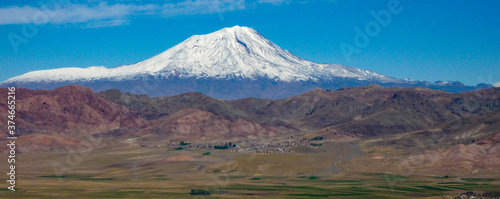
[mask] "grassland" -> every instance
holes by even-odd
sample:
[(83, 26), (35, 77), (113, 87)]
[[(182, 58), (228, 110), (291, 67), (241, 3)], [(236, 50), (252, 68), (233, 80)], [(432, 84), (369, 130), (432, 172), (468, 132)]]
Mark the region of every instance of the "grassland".
[[(114, 146), (110, 146), (90, 151), (72, 153), (67, 150), (19, 154), (19, 158), (16, 193), (9, 191), (5, 188), (0, 189), (0, 198), (418, 198), (440, 196), (470, 191), (481, 192), (500, 192), (500, 179), (483, 177), (402, 175), (391, 174), (389, 167), (385, 172), (354, 172), (346, 168), (354, 163), (345, 164), (337, 159), (349, 154), (349, 150), (345, 150), (345, 154), (314, 153), (266, 154), (230, 152), (226, 150), (197, 151), (175, 150), (153, 147), (121, 148)], [(197, 196), (189, 194), (191, 189), (200, 189), (209, 191), (211, 196)], [(189, 158), (167, 158), (174, 157), (191, 157)], [(6, 166), (2, 163), (2, 168)]]

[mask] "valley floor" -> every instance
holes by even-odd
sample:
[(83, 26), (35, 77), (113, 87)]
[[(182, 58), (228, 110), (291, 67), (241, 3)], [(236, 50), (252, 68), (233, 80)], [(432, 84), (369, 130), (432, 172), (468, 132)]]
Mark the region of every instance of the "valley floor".
[[(45, 152), (21, 153), (19, 158), (16, 193), (4, 188), (0, 190), (0, 198), (12, 197), (19, 198), (416, 198), (452, 196), (470, 191), (478, 193), (498, 193), (500, 189), (500, 176), (493, 172), (489, 174), (474, 173), (454, 175), (443, 171), (442, 175), (434, 174), (423, 174), (420, 169), (407, 166), (402, 169), (403, 161), (384, 161), (379, 158), (383, 152), (357, 146), (360, 143), (324, 141), (320, 147), (310, 147), (302, 146), (294, 147), (290, 153), (275, 153), (271, 154), (242, 151), (207, 149), (188, 149), (178, 150), (167, 147), (120, 145), (109, 140), (105, 140), (106, 146), (99, 148), (81, 146), (73, 149)], [(205, 190), (211, 193), (211, 196), (189, 194), (192, 189)]]

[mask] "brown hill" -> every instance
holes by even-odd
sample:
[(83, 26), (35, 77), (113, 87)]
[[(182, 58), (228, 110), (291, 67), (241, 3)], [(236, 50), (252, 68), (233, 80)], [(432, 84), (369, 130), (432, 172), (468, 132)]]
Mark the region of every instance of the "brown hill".
[(214, 99), (197, 92), (189, 92), (182, 94), (169, 97), (162, 97), (150, 98), (146, 95), (140, 95), (126, 94), (116, 90), (109, 90), (99, 93), (100, 95), (117, 103), (138, 111), (143, 117), (149, 120), (159, 119), (164, 116), (170, 115), (185, 109), (197, 109), (210, 112), (230, 118), (244, 117), (245, 113), (238, 110), (234, 109), (222, 100)]
[[(45, 145), (57, 147), (66, 143), (70, 144), (75, 141), (61, 137), (55, 140), (43, 141), (43, 137), (69, 136), (74, 139), (85, 135), (78, 135), (83, 133), (90, 135), (113, 129), (124, 129), (133, 130), (145, 125), (147, 122), (135, 112), (123, 106), (114, 103), (96, 94), (88, 88), (80, 86), (67, 86), (52, 90), (36, 90), (20, 89), (16, 90), (16, 117), (14, 121), (16, 122), (16, 136), (35, 134), (39, 136), (23, 136), (24, 143), (30, 142), (29, 138), (39, 141), (39, 146), (31, 145), (33, 149), (38, 148), (45, 148)], [(7, 101), (0, 101), (0, 117), (7, 118)], [(0, 98), (7, 99), (7, 88), (0, 88)], [(5, 121), (0, 124), (0, 129), (7, 129)], [(3, 137), (7, 137), (7, 132), (3, 130)], [(63, 140), (71, 140), (67, 142)]]
[(430, 173), (434, 173), (437, 175), (445, 173), (480, 174), (491, 174), (491, 172), (497, 172), (496, 168), (500, 168), (500, 134), (497, 134), (487, 137), (471, 144), (458, 144), (450, 148), (442, 149), (429, 150), (417, 155), (412, 156), (409, 158), (412, 162), (413, 165), (418, 165), (427, 169)]
[(316, 89), (297, 96), (276, 100), (249, 98), (228, 101), (213, 99), (198, 93), (190, 93), (169, 97), (150, 98), (144, 95), (140, 96), (125, 94), (115, 91), (107, 91), (99, 94), (117, 103), (138, 111), (143, 116), (153, 119), (172, 114), (183, 109), (198, 109), (206, 111), (231, 119), (239, 118), (274, 127), (286, 127), (290, 129), (297, 129), (304, 132), (315, 131), (326, 136), (339, 133), (359, 137), (370, 137), (388, 134), (398, 134), (427, 129), (446, 124), (459, 121), (466, 121), (470, 117), (480, 117), (498, 109), (500, 101), (500, 89), (495, 88), (466, 93), (454, 94), (423, 88), (385, 88), (378, 86), (368, 86), (330, 91)]
[[(460, 143), (468, 144), (495, 134), (499, 123), (497, 114), (500, 102), (500, 89), (495, 88), (466, 93), (454, 94), (423, 88), (385, 88), (377, 86), (358, 87), (334, 91), (315, 89), (298, 96), (275, 100), (249, 98), (228, 101), (210, 98), (200, 93), (189, 93), (168, 97), (149, 98), (145, 95), (131, 95), (112, 90), (96, 94), (86, 87), (76, 86), (68, 86), (53, 90), (36, 90), (18, 89), (17, 94), (17, 125), (18, 135), (25, 135), (33, 133), (50, 134), (61, 134), (72, 137), (82, 134), (101, 134), (117, 137), (124, 135), (128, 137), (138, 135), (148, 139), (218, 140), (256, 136), (290, 135), (298, 133), (311, 133), (327, 137), (342, 135), (364, 138), (402, 134), (398, 139), (384, 140), (384, 144), (392, 144), (396, 147), (413, 147), (411, 140), (416, 136), (426, 137), (428, 143), (437, 142), (450, 147)], [(7, 110), (6, 102), (0, 102), (0, 117), (6, 117)], [(0, 87), (0, 97), (6, 98), (7, 90)], [(456, 140), (449, 137), (459, 137), (465, 134), (470, 136), (466, 139)], [(0, 128), (6, 129), (6, 123), (1, 123)]]
[(241, 119), (225, 119), (224, 117), (205, 111), (193, 109), (186, 109), (171, 115), (160, 118), (160, 119), (151, 121), (148, 127), (142, 129), (133, 135), (145, 136), (143, 140), (170, 140), (181, 141), (204, 142), (231, 140), (231, 138), (241, 138), (267, 136), (273, 136), (280, 133), (280, 129), (267, 127), (254, 122)]
[[(21, 124), (17, 127), (21, 129), (18, 131), (19, 135), (46, 131), (61, 132), (77, 128), (87, 130), (91, 133), (97, 133), (104, 130), (114, 128), (136, 128), (143, 125), (147, 122), (139, 116), (136, 112), (122, 106), (114, 103), (96, 94), (87, 87), (71, 85), (52, 90), (37, 90), (19, 89), (16, 93), (16, 103), (17, 119)], [(6, 99), (7, 92), (2, 87), (0, 97)], [(6, 108), (6, 102), (0, 102), (0, 107)], [(0, 114), (5, 115), (7, 111), (4, 111)]]

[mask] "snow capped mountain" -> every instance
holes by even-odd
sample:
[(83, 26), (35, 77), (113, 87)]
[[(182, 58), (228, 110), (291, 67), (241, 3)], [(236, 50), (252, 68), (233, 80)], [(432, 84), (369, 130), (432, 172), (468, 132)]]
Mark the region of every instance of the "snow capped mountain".
[[(111, 68), (107, 68), (103, 66), (94, 66), (86, 68), (64, 68), (49, 70), (34, 71), (7, 80), (0, 84), (0, 87), (13, 86), (34, 89), (52, 89), (66, 85), (75, 84), (90, 87), (96, 92), (112, 89), (116, 89), (135, 94), (147, 94), (151, 96), (169, 96), (191, 91), (201, 92), (214, 98), (234, 99), (248, 97), (255, 97), (275, 99), (294, 96), (315, 88), (330, 89), (335, 89), (373, 84), (392, 87), (402, 87), (419, 86), (451, 92), (459, 92), (475, 90), (480, 87), (466, 86), (459, 82), (440, 82), (434, 83), (404, 79), (397, 79), (370, 71), (342, 65), (328, 64), (321, 64), (302, 59), (283, 49), (265, 38), (255, 30), (247, 27), (234, 26), (205, 35), (194, 35), (175, 46), (151, 58), (138, 63)], [(484, 85), (480, 88), (488, 87), (492, 85)]]
[(496, 87), (500, 87), (500, 81), (496, 83), (492, 86)]
[(116, 81), (131, 79), (143, 76), (151, 76), (191, 78), (240, 79), (247, 79), (254, 80), (260, 78), (267, 78), (278, 81), (315, 81), (335, 77), (354, 78), (360, 80), (377, 80), (383, 82), (394, 82), (403, 81), (369, 71), (341, 65), (318, 64), (302, 59), (283, 49), (265, 38), (255, 30), (247, 27), (234, 26), (230, 28), (226, 28), (207, 35), (195, 35), (162, 53), (139, 63), (112, 68), (99, 67), (79, 68), (65, 68), (50, 70), (34, 71), (8, 80), (3, 83), (18, 82), (38, 82), (42, 83), (66, 81), (94, 81), (102, 79)]

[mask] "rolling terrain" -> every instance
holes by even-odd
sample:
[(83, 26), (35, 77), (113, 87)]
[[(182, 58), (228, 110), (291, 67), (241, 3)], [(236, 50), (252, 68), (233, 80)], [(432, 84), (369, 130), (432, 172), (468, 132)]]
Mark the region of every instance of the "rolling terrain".
[[(76, 198), (116, 197), (123, 198), (145, 197), (194, 198), (198, 196), (188, 194), (191, 189), (208, 190), (213, 198), (301, 198), (308, 197), (331, 198), (412, 198), (450, 196), (471, 191), (481, 194), (496, 194), (500, 188), (500, 151), (500, 87), (457, 94), (417, 87), (407, 88), (386, 88), (374, 85), (336, 90), (315, 89), (296, 96), (276, 100), (253, 98), (230, 100), (215, 99), (197, 92), (190, 92), (168, 97), (153, 97), (129, 94), (114, 90), (97, 93), (86, 87), (71, 85), (52, 90), (38, 90), (18, 89), (16, 101), (19, 155), (19, 198), (54, 198), (56, 193), (68, 196), (75, 192), (83, 193)], [(7, 114), (7, 105), (0, 101), (1, 114)], [(6, 140), (1, 140), (1, 152), (6, 153)], [(7, 195), (7, 191), (0, 191), (0, 196)], [(1, 95), (6, 95), (6, 89), (2, 88)], [(0, 129), (6, 129), (5, 124), (0, 124)]]

